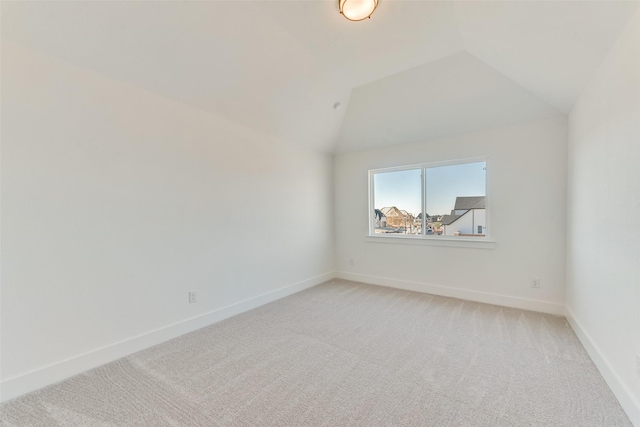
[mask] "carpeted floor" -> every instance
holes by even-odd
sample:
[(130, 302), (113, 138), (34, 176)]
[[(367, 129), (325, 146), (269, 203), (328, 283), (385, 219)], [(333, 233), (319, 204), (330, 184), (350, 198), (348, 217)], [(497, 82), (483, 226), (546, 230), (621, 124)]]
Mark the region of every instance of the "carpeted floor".
[(0, 425), (7, 426), (368, 426), (626, 426), (632, 425), (564, 318), (537, 313), (338, 280), (334, 280), (98, 368), (0, 406)]

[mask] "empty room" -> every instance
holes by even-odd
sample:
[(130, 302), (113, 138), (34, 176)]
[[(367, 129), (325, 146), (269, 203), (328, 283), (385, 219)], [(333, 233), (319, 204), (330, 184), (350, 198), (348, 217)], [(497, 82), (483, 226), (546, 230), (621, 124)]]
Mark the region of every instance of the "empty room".
[(0, 427), (62, 426), (640, 426), (640, 226), (635, 222), (640, 216), (640, 1), (404, 1), (400, 0), (202, 1), (1, 1), (0, 98)]

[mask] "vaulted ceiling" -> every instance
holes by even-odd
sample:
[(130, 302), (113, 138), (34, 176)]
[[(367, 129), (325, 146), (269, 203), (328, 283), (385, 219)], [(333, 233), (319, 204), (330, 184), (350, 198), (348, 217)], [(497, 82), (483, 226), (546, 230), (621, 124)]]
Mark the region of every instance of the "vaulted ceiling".
[[(350, 23), (339, 15), (335, 1), (97, 2), (2, 2), (2, 37), (188, 105), (225, 118), (274, 137), (323, 151), (345, 151), (428, 140), (440, 136), (518, 123), (568, 113), (639, 3), (635, 1), (461, 1), (457, 2), (381, 0), (371, 20)], [(335, 102), (341, 102), (343, 109), (333, 110)]]

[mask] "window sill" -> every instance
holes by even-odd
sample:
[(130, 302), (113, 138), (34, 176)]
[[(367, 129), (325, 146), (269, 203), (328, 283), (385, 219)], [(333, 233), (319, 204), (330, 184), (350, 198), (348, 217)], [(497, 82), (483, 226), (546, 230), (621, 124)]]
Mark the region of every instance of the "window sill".
[(495, 249), (496, 245), (495, 241), (486, 239), (460, 238), (434, 237), (419, 237), (399, 235), (393, 236), (383, 235), (366, 235), (366, 241), (372, 243), (404, 244), (413, 245), (439, 246), (446, 247), (456, 247), (482, 249)]

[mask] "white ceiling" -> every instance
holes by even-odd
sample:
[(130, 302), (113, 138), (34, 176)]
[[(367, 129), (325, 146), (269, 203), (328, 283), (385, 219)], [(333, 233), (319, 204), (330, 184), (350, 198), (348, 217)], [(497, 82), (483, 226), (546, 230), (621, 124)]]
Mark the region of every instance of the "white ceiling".
[[(626, 1), (510, 2), (489, 1), (451, 2), (381, 0), (371, 20), (353, 23), (341, 17), (334, 1), (85, 2), (2, 2), (2, 38), (30, 47), (282, 139), (315, 149), (343, 151), (425, 140), (439, 136), (526, 121), (568, 112), (639, 3)], [(337, 112), (332, 107), (337, 100), (345, 106)]]
[(558, 110), (469, 53), (464, 51), (433, 62), (401, 72), (357, 88), (352, 92), (340, 136), (340, 151), (363, 149), (394, 144), (420, 142), (425, 136), (434, 137), (526, 122), (562, 114)]

